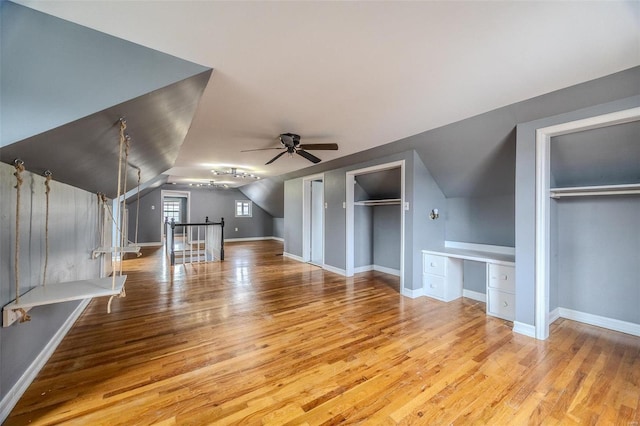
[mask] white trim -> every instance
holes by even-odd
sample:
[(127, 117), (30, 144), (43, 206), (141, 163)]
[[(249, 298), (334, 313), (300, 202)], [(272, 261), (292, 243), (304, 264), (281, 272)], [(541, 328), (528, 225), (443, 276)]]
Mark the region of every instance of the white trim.
[(364, 265), (366, 266), (355, 267), (354, 270), (354, 274), (365, 272), (368, 272), (373, 270), (373, 265)]
[(44, 366), (75, 322), (79, 317), (92, 299), (84, 299), (71, 314), (29, 366), (0, 402), (0, 422), (4, 422), (21, 397)]
[(640, 336), (640, 324), (633, 323), (596, 315), (565, 308), (558, 308), (560, 317), (575, 321), (576, 321), (591, 325), (601, 327), (620, 332), (636, 336)]
[(271, 237), (270, 238), (270, 239), (282, 242), (284, 242), (284, 238), (280, 237), (273, 236)]
[(400, 277), (401, 273), (402, 272), (398, 269), (390, 268), (378, 265), (372, 265), (372, 270), (376, 271)]
[(465, 297), (478, 301), (485, 303), (486, 303), (486, 294), (470, 290), (464, 289), (463, 290), (463, 297)]
[(191, 191), (169, 190), (161, 189), (161, 203), (159, 207), (161, 218), (161, 237), (164, 236), (165, 228), (165, 218), (163, 214), (164, 210), (164, 198), (167, 197), (187, 198), (187, 223), (191, 222), (190, 221), (190, 216), (191, 212), (190, 199)]
[(513, 332), (527, 336), (532, 338), (536, 338), (536, 327), (532, 325), (523, 323), (522, 322), (514, 321), (513, 326)]
[(304, 259), (301, 257), (290, 253), (284, 252), (283, 251), (283, 256), (301, 262), (305, 263)]
[(354, 234), (355, 230), (354, 217), (354, 192), (355, 176), (384, 170), (392, 169), (400, 167), (401, 171), (401, 193), (400, 197), (401, 203), (405, 208), (401, 209), (401, 228), (400, 233), (401, 239), (400, 252), (400, 288), (404, 290), (405, 250), (405, 217), (407, 209), (405, 203), (406, 199), (405, 194), (405, 160), (392, 161), (394, 162), (385, 163), (359, 169), (347, 171), (345, 179), (346, 187), (345, 203), (346, 213), (345, 249), (346, 261), (346, 276), (351, 277), (354, 273)]
[(335, 267), (325, 264), (326, 265), (322, 265), (322, 268), (327, 271), (335, 273), (342, 276), (346, 276), (346, 270)]
[(549, 313), (548, 321), (550, 325), (551, 324), (554, 323), (556, 320), (560, 318), (560, 308), (556, 308), (550, 312)]
[(415, 299), (422, 296), (425, 296), (424, 290), (423, 288), (415, 289), (410, 289), (402, 287), (401, 288), (401, 294), (412, 299)]
[(466, 250), (479, 251), (484, 252), (501, 254), (508, 255), (515, 255), (515, 247), (493, 245), (472, 243), (452, 241), (445, 241), (445, 247), (450, 248)]
[(545, 340), (549, 334), (549, 289), (550, 275), (549, 271), (550, 241), (550, 147), (551, 137), (636, 121), (640, 119), (640, 106), (615, 112), (536, 129), (535, 154), (535, 210), (536, 214), (535, 225), (535, 256), (534, 263), (535, 279), (535, 338)]

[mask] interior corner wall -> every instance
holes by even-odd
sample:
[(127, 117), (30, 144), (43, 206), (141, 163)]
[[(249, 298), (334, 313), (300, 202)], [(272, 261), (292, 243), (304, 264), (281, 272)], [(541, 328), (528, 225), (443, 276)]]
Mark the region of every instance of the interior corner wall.
[(373, 265), (373, 240), (374, 238), (373, 207), (355, 205), (354, 210), (354, 268)]
[(273, 220), (273, 237), (283, 239), (284, 237), (284, 218), (282, 217), (274, 217)]
[(397, 231), (401, 229), (401, 222), (402, 206), (398, 205), (385, 205), (372, 207), (373, 217), (373, 243), (373, 257), (372, 261), (374, 265), (396, 270), (400, 270), (401, 264), (401, 234)]
[[(640, 106), (640, 95), (627, 98), (529, 122), (518, 124), (516, 142), (516, 191), (515, 195), (516, 219), (516, 314), (515, 321), (525, 324), (535, 325), (535, 244), (536, 157), (535, 153), (536, 129), (632, 108)], [(607, 96), (605, 92), (600, 96)]]
[[(405, 237), (412, 236), (412, 244), (409, 252), (405, 251), (405, 269), (407, 265), (407, 260), (412, 259), (412, 274), (411, 287), (407, 287), (407, 281), (405, 277), (405, 287), (415, 290), (422, 286), (422, 249), (436, 250), (442, 250), (444, 246), (445, 234), (445, 218), (447, 214), (447, 207), (444, 195), (417, 153), (413, 150), (411, 176), (411, 186), (407, 188), (411, 195), (410, 210), (414, 215), (406, 221), (411, 220), (412, 225), (408, 230), (405, 226)], [(430, 211), (437, 208), (441, 217), (432, 221), (429, 216)]]
[[(47, 283), (79, 280), (99, 277), (101, 259), (92, 259), (91, 252), (99, 244), (98, 225), (98, 200), (94, 194), (54, 181), (51, 182), (49, 223), (49, 254), (47, 276)], [(36, 359), (81, 302), (75, 301), (33, 308), (29, 313), (33, 319), (27, 323), (15, 323), (9, 327), (0, 329), (0, 398), (4, 399), (13, 387)], [(24, 293), (30, 288), (42, 284), (45, 249), (45, 193), (44, 178), (26, 171), (23, 175), (24, 182), (21, 188), (20, 216), (20, 292)], [(0, 252), (0, 298), (3, 306), (15, 299), (15, 277), (14, 273), (16, 198), (14, 167), (0, 163)]]

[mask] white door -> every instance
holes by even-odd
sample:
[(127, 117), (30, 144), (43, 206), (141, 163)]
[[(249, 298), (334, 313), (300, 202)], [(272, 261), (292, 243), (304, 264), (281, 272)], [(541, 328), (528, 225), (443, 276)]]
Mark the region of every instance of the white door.
[(320, 181), (312, 181), (311, 185), (310, 232), (310, 262), (314, 264), (321, 265), (323, 264), (323, 221), (324, 206), (323, 197), (324, 192), (323, 185), (323, 181), (319, 180)]

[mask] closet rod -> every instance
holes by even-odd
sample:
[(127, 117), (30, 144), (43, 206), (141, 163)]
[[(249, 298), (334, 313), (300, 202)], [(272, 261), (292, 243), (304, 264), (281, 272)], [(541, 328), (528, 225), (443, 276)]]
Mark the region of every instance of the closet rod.
[(640, 190), (606, 190), (604, 191), (589, 191), (567, 192), (551, 192), (550, 194), (551, 198), (557, 199), (565, 197), (595, 196), (616, 195), (636, 195), (640, 194)]

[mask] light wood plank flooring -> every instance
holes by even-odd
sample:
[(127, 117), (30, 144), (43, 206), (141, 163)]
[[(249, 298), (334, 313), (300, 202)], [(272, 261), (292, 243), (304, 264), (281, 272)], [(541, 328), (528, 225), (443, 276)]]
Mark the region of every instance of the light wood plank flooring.
[(180, 425), (225, 424), (326, 425), (339, 423), (377, 425), (414, 424), (480, 424), (503, 425), (603, 424), (638, 425), (640, 418), (640, 338), (565, 320), (554, 322), (549, 340), (542, 342), (511, 332), (511, 323), (485, 316), (485, 304), (464, 298), (448, 303), (422, 298), (412, 300), (398, 295), (398, 278), (370, 271), (349, 279), (283, 257), (281, 242), (265, 242), (227, 244), (226, 262), (169, 268), (160, 250), (145, 251), (142, 258), (125, 261), (127, 297), (113, 301), (113, 313), (106, 315), (106, 299), (93, 300), (6, 420), (6, 425), (47, 424), (131, 425), (136, 424)]

